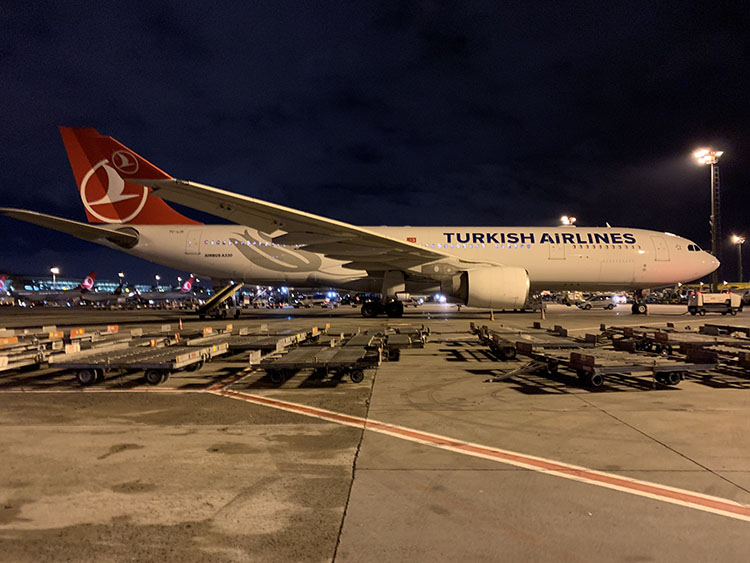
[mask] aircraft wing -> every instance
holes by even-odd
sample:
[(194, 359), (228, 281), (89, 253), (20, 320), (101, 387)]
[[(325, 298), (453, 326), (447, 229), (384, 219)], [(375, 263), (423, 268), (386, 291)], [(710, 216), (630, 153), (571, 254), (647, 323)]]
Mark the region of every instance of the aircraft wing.
[(13, 218), (21, 220), (66, 233), (84, 240), (95, 242), (109, 241), (126, 248), (132, 248), (138, 241), (138, 235), (130, 232), (113, 230), (103, 227), (88, 224), (27, 210), (0, 207), (0, 213)]
[[(193, 182), (176, 179), (132, 180), (137, 183), (153, 188), (158, 197), (223, 218), (238, 224), (248, 226), (270, 234), (284, 231), (273, 239), (277, 244), (300, 245), (306, 250), (347, 262), (345, 266), (353, 269), (373, 271), (396, 270), (410, 270), (418, 272), (422, 265), (440, 262), (457, 265), (498, 264), (490, 262), (475, 262), (462, 260), (446, 253), (382, 235), (357, 226)], [(425, 270), (426, 277), (433, 277)], [(440, 274), (452, 273), (444, 270)]]

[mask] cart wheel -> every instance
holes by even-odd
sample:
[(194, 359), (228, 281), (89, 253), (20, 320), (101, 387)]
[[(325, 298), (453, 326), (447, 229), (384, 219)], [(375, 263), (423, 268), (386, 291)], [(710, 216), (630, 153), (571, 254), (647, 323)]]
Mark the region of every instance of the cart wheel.
[(398, 349), (393, 349), (389, 348), (388, 351), (387, 356), (389, 361), (398, 361), (400, 358), (400, 350)]
[(193, 372), (199, 370), (204, 366), (205, 360), (201, 359), (200, 361), (190, 365), (185, 368), (185, 371)]
[(705, 316), (706, 312), (705, 310), (700, 310), (699, 313), (700, 316)]
[(737, 311), (736, 309), (732, 309), (729, 311), (730, 315), (735, 316), (737, 315)]
[(81, 385), (86, 386), (90, 385), (96, 382), (97, 378), (96, 371), (91, 369), (82, 369), (77, 372), (76, 377), (77, 380)]
[(684, 375), (680, 372), (675, 371), (669, 372), (666, 376), (666, 382), (670, 385), (678, 385), (682, 379)]
[(358, 369), (353, 369), (349, 374), (350, 379), (354, 383), (358, 383), (362, 382), (364, 378), (364, 374), (363, 371)]
[(168, 380), (170, 376), (170, 372), (165, 370), (162, 374), (162, 376), (160, 382), (160, 383), (164, 383)]
[(600, 374), (592, 373), (588, 375), (587, 384), (592, 387), (597, 388), (602, 386), (604, 382), (604, 377)]
[(161, 383), (163, 374), (161, 370), (154, 369), (150, 369), (145, 372), (144, 378), (147, 384), (152, 385), (157, 385)]
[(104, 370), (102, 369), (96, 369), (96, 381), (99, 382), (103, 381), (104, 379)]
[(664, 373), (657, 373), (654, 375), (654, 379), (659, 383), (666, 384), (666, 377)]
[(272, 371), (267, 371), (267, 375), (268, 375), (272, 383), (277, 384), (279, 384), (283, 382), (284, 377), (282, 372), (277, 370), (270, 370)]
[(550, 375), (555, 375), (559, 373), (559, 362), (556, 360), (549, 360), (546, 367), (547, 371)]
[(516, 348), (514, 347), (505, 347), (500, 350), (501, 359), (506, 360), (511, 360), (515, 358), (516, 356)]

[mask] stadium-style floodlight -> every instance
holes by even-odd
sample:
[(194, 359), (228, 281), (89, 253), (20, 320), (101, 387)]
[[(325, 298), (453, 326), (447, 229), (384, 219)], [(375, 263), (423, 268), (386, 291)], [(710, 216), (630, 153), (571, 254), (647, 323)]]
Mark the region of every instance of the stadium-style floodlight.
[(564, 225), (574, 225), (577, 219), (574, 217), (565, 215), (561, 217), (561, 223)]
[(736, 245), (737, 251), (738, 282), (742, 283), (743, 279), (742, 258), (742, 246), (745, 241), (745, 237), (737, 235), (732, 235), (732, 242)]
[[(720, 189), (718, 160), (725, 153), (722, 151), (718, 151), (711, 148), (699, 148), (693, 152), (693, 156), (697, 163), (701, 165), (709, 164), (711, 168), (711, 214), (710, 219), (711, 241), (711, 252), (714, 257), (721, 261), (720, 242), (721, 235), (720, 216)], [(718, 269), (711, 274), (711, 279), (712, 291), (717, 291), (719, 271)]]
[(53, 278), (53, 287), (55, 286), (56, 280), (56, 274), (57, 276), (60, 272), (59, 268), (57, 267), (53, 267), (49, 269), (52, 274)]
[(719, 159), (724, 153), (723, 151), (716, 151), (710, 148), (701, 148), (693, 151), (693, 156), (699, 164), (703, 165), (708, 164), (717, 164)]

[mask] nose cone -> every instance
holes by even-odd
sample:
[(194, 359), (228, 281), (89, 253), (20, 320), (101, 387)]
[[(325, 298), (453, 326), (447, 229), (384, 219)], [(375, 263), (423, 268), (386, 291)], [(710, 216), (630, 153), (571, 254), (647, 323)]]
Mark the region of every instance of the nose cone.
[(705, 270), (702, 275), (706, 275), (711, 273), (715, 271), (720, 265), (720, 261), (715, 257), (707, 252), (703, 251), (699, 254), (701, 254), (701, 263), (702, 269), (705, 268)]

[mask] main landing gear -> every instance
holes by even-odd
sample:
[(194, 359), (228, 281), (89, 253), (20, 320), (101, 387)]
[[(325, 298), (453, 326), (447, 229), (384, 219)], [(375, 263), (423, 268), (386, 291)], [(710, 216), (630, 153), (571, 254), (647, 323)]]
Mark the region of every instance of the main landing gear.
[(384, 313), (391, 318), (400, 318), (403, 316), (404, 306), (402, 302), (397, 300), (393, 300), (386, 303), (385, 305), (378, 301), (369, 301), (362, 304), (361, 311), (363, 317), (372, 318)]

